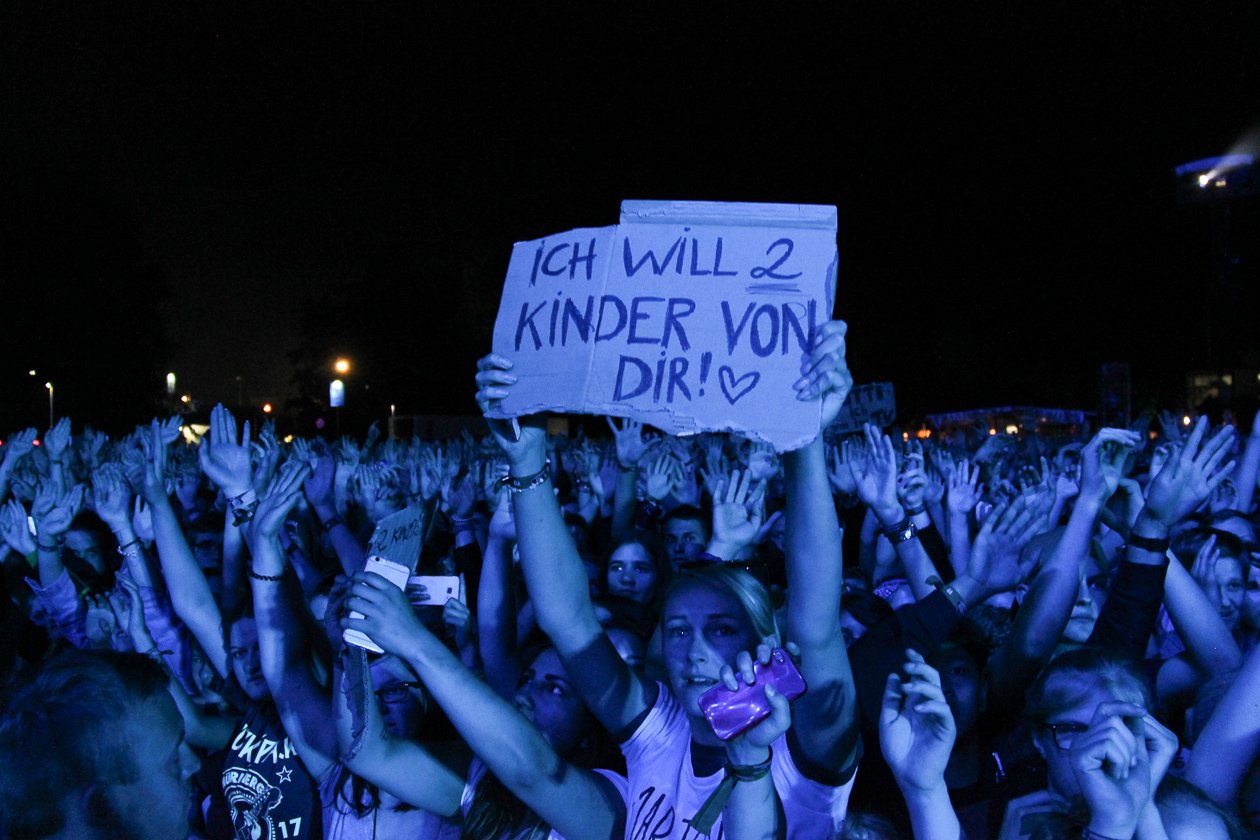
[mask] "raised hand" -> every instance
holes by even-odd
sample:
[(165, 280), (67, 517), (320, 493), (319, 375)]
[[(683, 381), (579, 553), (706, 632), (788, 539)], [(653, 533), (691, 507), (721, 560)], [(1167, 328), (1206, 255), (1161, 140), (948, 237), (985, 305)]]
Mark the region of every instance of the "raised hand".
[(986, 518), (976, 538), (968, 563), (968, 575), (982, 584), (988, 593), (998, 593), (1013, 590), (1022, 580), (1019, 557), (1022, 550), (1031, 538), (1044, 529), (1049, 500), (1020, 496), (1008, 506), (996, 509)]
[(895, 672), (889, 675), (884, 693), (879, 722), (879, 738), (881, 751), (899, 786), (904, 790), (924, 792), (944, 787), (944, 773), (956, 736), (955, 722), (942, 690), (939, 674), (915, 650), (907, 649), (907, 661), (903, 667), (905, 678)]
[(116, 618), (118, 626), (124, 630), (130, 639), (134, 650), (143, 653), (155, 649), (156, 645), (150, 632), (144, 615), (143, 602), (137, 585), (127, 575), (118, 575), (115, 592), (110, 595), (110, 604)]
[(41, 516), (36, 516), (37, 535), (41, 538), (62, 536), (68, 530), (74, 518), (82, 508), (85, 492), (84, 485), (76, 485)]
[(137, 495), (134, 501), (134, 508), (131, 521), (133, 530), (137, 537), (147, 543), (152, 543), (155, 538), (151, 509), (143, 496)]
[(1076, 737), (1070, 753), (1070, 761), (1090, 811), (1090, 830), (1107, 837), (1131, 837), (1135, 833), (1139, 815), (1151, 796), (1150, 757), (1146, 747), (1145, 730), (1146, 709), (1138, 705), (1115, 700), (1098, 704), (1088, 729)]
[(910, 451), (903, 460), (897, 478), (897, 494), (898, 500), (902, 507), (911, 510), (922, 509), (928, 482), (924, 467), (924, 460), (920, 449), (919, 451)]
[(760, 442), (752, 442), (748, 455), (748, 470), (755, 481), (768, 481), (777, 474), (779, 468), (778, 459), (771, 445)]
[(44, 451), (50, 462), (59, 463), (64, 459), (65, 453), (71, 442), (71, 420), (67, 417), (61, 417), (53, 427), (47, 431), (42, 442)]
[(755, 541), (763, 520), (761, 501), (765, 491), (765, 481), (759, 481), (752, 487), (752, 469), (744, 471), (733, 470), (728, 481), (720, 483), (713, 499), (713, 537), (708, 551), (726, 560), (734, 559), (738, 552)]
[(979, 483), (980, 467), (971, 465), (965, 458), (955, 471), (951, 474), (946, 499), (948, 508), (951, 513), (963, 515), (969, 514), (975, 507), (981, 496), (981, 489)]
[(606, 421), (613, 433), (616, 455), (619, 465), (624, 469), (631, 469), (637, 466), (647, 449), (647, 444), (642, 435), (643, 425), (636, 421), (628, 418), (621, 420), (622, 424), (619, 428), (613, 418), (607, 416)]
[(0, 536), (11, 549), (22, 556), (28, 556), (36, 550), (36, 542), (28, 526), (26, 510), (19, 501), (11, 497), (0, 509)]
[(251, 445), (251, 459), (256, 465), (251, 475), (251, 486), (257, 488), (266, 487), (274, 475), (279, 464), (282, 453), (279, 443), (270, 431), (264, 430), (259, 436), (258, 441)]
[(307, 465), (290, 461), (280, 471), (261, 499), (253, 517), (253, 534), (255, 539), (265, 539), (278, 538), (281, 526), (301, 495), (303, 483), (310, 474), (310, 469)]
[[(486, 417), (492, 435), (508, 459), (512, 473), (520, 475), (532, 474), (542, 469), (545, 461), (546, 434), (542, 427), (531, 423), (523, 423), (518, 420), (505, 421)], [(484, 416), (493, 410), (510, 392), (518, 377), (510, 372), (512, 365), (511, 360), (495, 354), (489, 354), (478, 361), (476, 401)]]
[(828, 478), (835, 492), (848, 496), (854, 495), (857, 490), (857, 476), (865, 472), (866, 454), (861, 441), (846, 437), (832, 451), (831, 467), (828, 472)]
[(452, 516), (465, 517), (471, 515), (476, 503), (476, 485), (472, 472), (467, 472), (461, 478), (449, 477), (442, 482), (442, 496)]
[(12, 469), (21, 458), (31, 452), (34, 447), (33, 443), (37, 436), (37, 431), (33, 428), (29, 428), (11, 434), (5, 442), (3, 449), (5, 469)]
[(160, 436), (163, 445), (168, 446), (172, 445), (182, 437), (182, 418), (177, 416), (173, 416), (161, 421), (154, 421), (158, 423)]
[(821, 326), (813, 338), (811, 350), (803, 359), (801, 367), (802, 376), (793, 385), (798, 400), (809, 400), (822, 397), (820, 428), (827, 428), (838, 414), (853, 385), (853, 379), (845, 359), (847, 325), (842, 321), (830, 321)]
[(345, 616), (341, 623), (342, 629), (356, 629), (362, 631), (387, 652), (406, 658), (411, 645), (416, 638), (428, 632), (416, 615), (404, 592), (383, 577), (372, 572), (361, 572), (353, 576), (350, 594), (346, 601), (346, 608), (364, 615), (361, 619)]
[(443, 607), (443, 623), (450, 633), (456, 648), (460, 653), (462, 657), (471, 658), (474, 654), (474, 644), (475, 626), (472, 621), (471, 613), (467, 605), (457, 598), (450, 598)]
[(202, 470), (223, 492), (230, 499), (239, 497), (251, 488), (250, 422), (245, 420), (243, 432), (239, 437), (236, 422), (231, 412), (218, 404), (211, 413), (209, 434), (200, 442), (199, 459)]
[(93, 496), (96, 514), (116, 533), (123, 530), (130, 522), (132, 493), (120, 466), (111, 462), (99, 468), (92, 477)]
[(1123, 474), (1124, 465), (1130, 450), (1140, 444), (1140, 439), (1136, 432), (1113, 428), (1102, 428), (1081, 451), (1081, 493), (1083, 497), (1102, 504), (1115, 493)]
[(674, 490), (675, 484), (681, 479), (681, 467), (672, 455), (668, 451), (664, 451), (652, 461), (644, 475), (645, 492), (648, 497), (654, 501), (659, 502), (666, 498)]
[(1170, 527), (1202, 505), (1234, 468), (1235, 461), (1221, 462), (1228, 456), (1234, 432), (1231, 427), (1225, 426), (1210, 438), (1205, 439), (1208, 427), (1207, 418), (1201, 416), (1179, 453), (1168, 460), (1150, 482), (1143, 514), (1151, 517), (1162, 526)]
[(878, 427), (868, 423), (864, 428), (866, 443), (867, 457), (860, 476), (855, 475), (857, 493), (862, 502), (868, 506), (886, 526), (900, 521), (904, 514), (897, 493), (897, 467), (895, 451), (889, 438), (881, 433)]

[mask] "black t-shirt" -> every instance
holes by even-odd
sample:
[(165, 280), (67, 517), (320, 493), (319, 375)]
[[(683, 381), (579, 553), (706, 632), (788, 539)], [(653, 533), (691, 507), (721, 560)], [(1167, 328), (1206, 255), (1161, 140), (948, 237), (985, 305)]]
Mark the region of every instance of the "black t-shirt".
[(316, 781), (307, 771), (290, 742), (273, 708), (251, 705), (223, 755), (219, 789), (213, 797), (206, 821), (207, 832), (211, 837), (241, 840), (322, 839), (322, 806)]

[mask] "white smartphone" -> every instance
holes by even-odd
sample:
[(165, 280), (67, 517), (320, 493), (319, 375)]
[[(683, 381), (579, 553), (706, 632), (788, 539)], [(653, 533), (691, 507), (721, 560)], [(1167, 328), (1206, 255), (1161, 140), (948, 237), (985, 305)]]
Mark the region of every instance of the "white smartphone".
[[(365, 564), (365, 571), (379, 574), (401, 590), (405, 589), (410, 572), (407, 567), (393, 562), (382, 557), (373, 555), (369, 556)], [(343, 630), (343, 638), (345, 642), (378, 653), (385, 651), (362, 631), (351, 629)], [(356, 611), (350, 611), (350, 617), (360, 619), (364, 616)]]
[(451, 599), (460, 597), (461, 580), (459, 576), (411, 576), (406, 583), (410, 585), (420, 585), (424, 587), (428, 596), (428, 600), (413, 602), (418, 606), (433, 606), (442, 607)]

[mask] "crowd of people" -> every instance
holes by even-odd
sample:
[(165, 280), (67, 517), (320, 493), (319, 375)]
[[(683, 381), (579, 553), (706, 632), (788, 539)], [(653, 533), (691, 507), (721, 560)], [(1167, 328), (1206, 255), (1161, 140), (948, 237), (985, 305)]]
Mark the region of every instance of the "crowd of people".
[[(638, 840), (896, 838), (1239, 838), (1260, 835), (1260, 548), (1255, 537), (1260, 425), (1161, 422), (1067, 433), (906, 438), (870, 425), (849, 435), (828, 431), (851, 389), (842, 322), (829, 322), (814, 336), (792, 399), (818, 402), (824, 434), (790, 453), (730, 434), (665, 437), (631, 420), (604, 419), (571, 437), (548, 435), (541, 418), (487, 419), (489, 435), (440, 441), (386, 439), (374, 426), (363, 440), (280, 439), (216, 407), (200, 442), (187, 443), (178, 420), (156, 420), (115, 441), (63, 419), (37, 439), (34, 428), (7, 435), (0, 450), (0, 528), (4, 549), (0, 628), (0, 838), (342, 838)], [(411, 511), (422, 525), (418, 557), (385, 557), (412, 569), (392, 580), (369, 550), (378, 523)], [(476, 365), (477, 401), (487, 415), (518, 385), (510, 359), (490, 354)]]

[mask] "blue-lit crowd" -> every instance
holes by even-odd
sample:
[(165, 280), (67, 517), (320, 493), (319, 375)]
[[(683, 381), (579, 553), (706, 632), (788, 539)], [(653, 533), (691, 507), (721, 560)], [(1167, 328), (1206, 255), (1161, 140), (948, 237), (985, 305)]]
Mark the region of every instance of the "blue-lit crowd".
[[(752, 434), (665, 435), (630, 418), (585, 417), (571, 435), (548, 433), (545, 418), (488, 419), (481, 433), (440, 440), (391, 438), (374, 425), (362, 438), (281, 437), (216, 407), (199, 439), (179, 419), (156, 418), (123, 437), (101, 435), (76, 418), (5, 434), (0, 452), (0, 838), (414, 838), (418, 840), (687, 840), (885, 838), (1238, 838), (1260, 836), (1260, 555), (1256, 537), (1260, 418), (1142, 417), (1133, 426), (917, 436), (835, 422), (851, 389), (844, 323), (828, 322), (814, 336), (789, 399), (818, 403), (821, 433), (804, 447), (781, 453)], [(510, 358), (490, 354), (476, 363), (477, 401), (488, 418), (519, 387)]]

